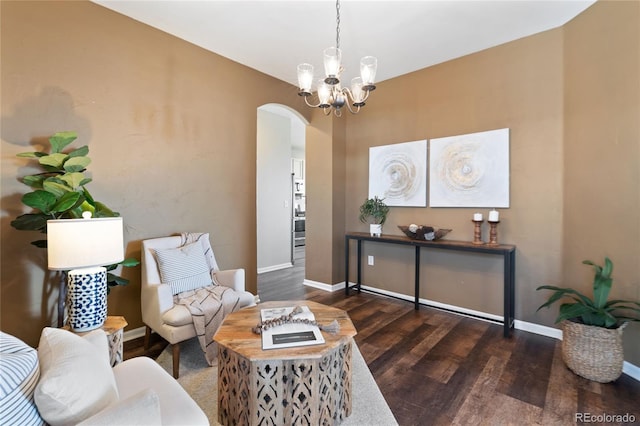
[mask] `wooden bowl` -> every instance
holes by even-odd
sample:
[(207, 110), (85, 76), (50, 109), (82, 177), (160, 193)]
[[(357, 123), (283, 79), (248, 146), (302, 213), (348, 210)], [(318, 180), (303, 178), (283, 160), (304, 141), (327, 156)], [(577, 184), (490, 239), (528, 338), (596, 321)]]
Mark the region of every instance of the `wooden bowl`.
[(438, 240), (442, 238), (452, 231), (452, 229), (437, 229), (431, 226), (422, 225), (418, 225), (416, 232), (412, 232), (409, 230), (409, 226), (398, 225), (399, 229), (401, 229), (406, 236), (412, 239), (419, 240)]

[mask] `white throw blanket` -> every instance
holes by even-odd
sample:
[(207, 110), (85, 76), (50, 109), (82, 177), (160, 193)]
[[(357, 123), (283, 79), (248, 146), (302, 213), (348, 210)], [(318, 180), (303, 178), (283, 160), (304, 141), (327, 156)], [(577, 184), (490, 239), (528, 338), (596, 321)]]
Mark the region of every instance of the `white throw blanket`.
[[(239, 309), (240, 295), (232, 289), (219, 284), (216, 279), (217, 266), (210, 246), (208, 251), (210, 258), (207, 259), (212, 267), (211, 271), (212, 285), (193, 290), (187, 291), (174, 295), (174, 303), (184, 305), (191, 313), (199, 342), (209, 365), (213, 365), (217, 354), (217, 346), (213, 340), (214, 335), (228, 314)], [(190, 233), (182, 233), (182, 245), (198, 241), (204, 234)]]

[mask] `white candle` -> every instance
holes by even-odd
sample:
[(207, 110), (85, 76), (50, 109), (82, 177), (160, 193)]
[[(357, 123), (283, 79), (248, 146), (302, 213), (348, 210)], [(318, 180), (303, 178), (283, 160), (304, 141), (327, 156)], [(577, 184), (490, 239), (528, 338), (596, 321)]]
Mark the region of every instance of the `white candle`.
[(483, 216), (482, 213), (474, 213), (473, 218), (474, 221), (481, 221), (483, 220)]
[(491, 222), (498, 222), (499, 220), (499, 212), (495, 210), (491, 210), (489, 213), (489, 219), (487, 219)]

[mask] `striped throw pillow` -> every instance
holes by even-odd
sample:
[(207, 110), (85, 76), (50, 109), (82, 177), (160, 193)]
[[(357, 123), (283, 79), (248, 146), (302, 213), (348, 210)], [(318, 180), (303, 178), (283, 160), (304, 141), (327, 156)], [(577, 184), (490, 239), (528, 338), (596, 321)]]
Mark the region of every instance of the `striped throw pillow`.
[(209, 269), (201, 242), (196, 242), (172, 249), (156, 249), (155, 252), (162, 283), (170, 285), (173, 295), (189, 290), (192, 290), (210, 285), (212, 285), (212, 281)]
[(45, 421), (41, 418), (34, 401), (34, 393), (40, 374), (37, 351), (15, 337), (0, 331), (0, 425), (43, 425)]

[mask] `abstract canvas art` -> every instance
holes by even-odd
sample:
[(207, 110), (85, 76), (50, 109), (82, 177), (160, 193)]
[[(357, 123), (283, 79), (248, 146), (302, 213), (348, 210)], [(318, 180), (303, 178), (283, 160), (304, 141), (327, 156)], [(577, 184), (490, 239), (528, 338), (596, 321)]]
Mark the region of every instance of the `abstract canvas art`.
[(383, 199), (388, 206), (405, 206), (426, 207), (427, 147), (427, 140), (410, 142), (400, 143), (375, 147), (371, 147), (369, 153), (369, 198), (376, 196)]
[(501, 129), (456, 136), (433, 139), (430, 141), (429, 194), (429, 203), (431, 207), (465, 207), (508, 208), (510, 203), (509, 192), (509, 128)]

